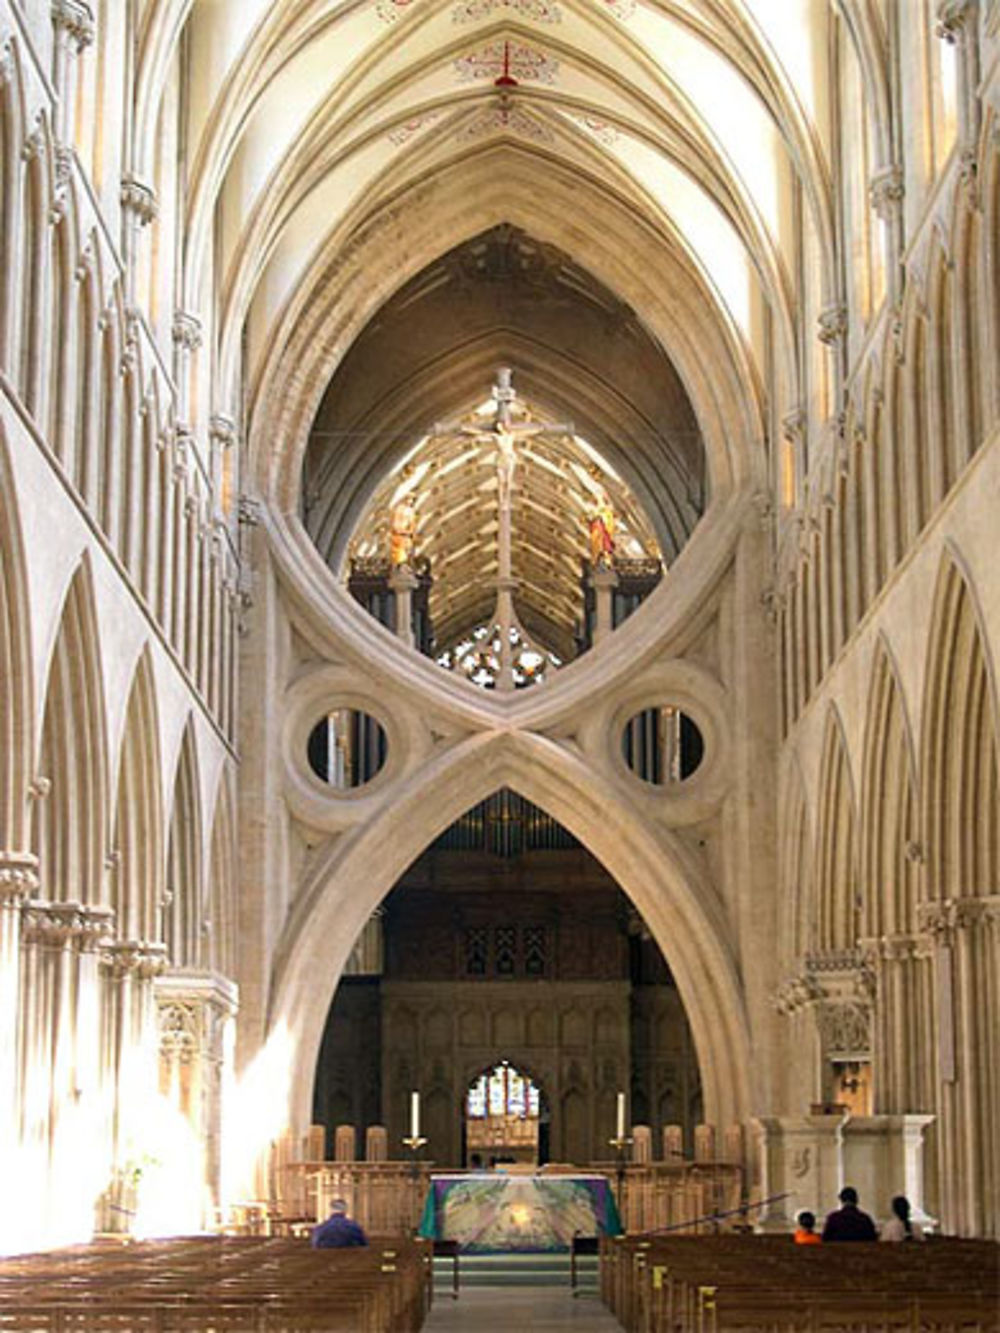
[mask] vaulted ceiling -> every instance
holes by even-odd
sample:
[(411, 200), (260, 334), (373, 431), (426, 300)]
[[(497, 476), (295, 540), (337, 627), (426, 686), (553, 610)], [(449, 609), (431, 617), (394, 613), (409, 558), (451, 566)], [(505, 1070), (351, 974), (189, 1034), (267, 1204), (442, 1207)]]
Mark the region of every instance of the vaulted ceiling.
[[(251, 465), (263, 490), (288, 514), (307, 512), (334, 567), (391, 464), (436, 420), (480, 402), (500, 363), (513, 366), (521, 392), (539, 414), (571, 419), (628, 485), (669, 562), (707, 503), (736, 489), (774, 484), (767, 437), (782, 416), (801, 407), (803, 360), (822, 355), (800, 330), (837, 292), (830, 183), (835, 170), (826, 72), (837, 9), (832, 0), (150, 0), (142, 10), (136, 139), (153, 156), (172, 54), (182, 50), (186, 116), (184, 308), (212, 311), (216, 395), (246, 404)], [(870, 86), (882, 29), (876, 0), (852, 8), (851, 28), (870, 106), (879, 107), (879, 87)], [(487, 273), (505, 246), (512, 271)]]

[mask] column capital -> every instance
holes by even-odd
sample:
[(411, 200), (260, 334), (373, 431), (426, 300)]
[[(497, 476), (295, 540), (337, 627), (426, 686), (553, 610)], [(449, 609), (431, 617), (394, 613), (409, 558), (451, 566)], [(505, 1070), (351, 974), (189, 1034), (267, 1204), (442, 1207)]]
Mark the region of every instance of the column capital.
[(30, 898), (22, 907), (22, 936), (26, 942), (45, 944), (59, 947), (72, 943), (82, 952), (93, 952), (107, 943), (113, 930), (115, 912), (108, 906), (83, 904), (77, 901), (55, 902)]
[(39, 888), (38, 859), (32, 852), (0, 850), (0, 905), (9, 904), (17, 905)]
[(133, 973), (140, 979), (150, 979), (160, 975), (165, 969), (168, 961), (166, 946), (158, 942), (131, 940), (119, 940), (109, 943), (104, 951), (104, 960), (114, 978), (120, 978)]
[(75, 43), (77, 51), (81, 51), (94, 40), (95, 28), (93, 13), (89, 5), (82, 0), (52, 0), (51, 11), (51, 20), (57, 32), (62, 33)]

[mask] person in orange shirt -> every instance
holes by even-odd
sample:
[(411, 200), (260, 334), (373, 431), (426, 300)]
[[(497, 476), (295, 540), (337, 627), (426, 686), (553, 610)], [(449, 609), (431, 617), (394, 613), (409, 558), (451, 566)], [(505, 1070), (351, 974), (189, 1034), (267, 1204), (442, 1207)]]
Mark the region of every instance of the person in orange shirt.
[(801, 1245), (818, 1245), (822, 1243), (821, 1238), (814, 1230), (816, 1222), (815, 1215), (809, 1211), (801, 1211), (797, 1219), (798, 1225), (794, 1235), (795, 1243)]

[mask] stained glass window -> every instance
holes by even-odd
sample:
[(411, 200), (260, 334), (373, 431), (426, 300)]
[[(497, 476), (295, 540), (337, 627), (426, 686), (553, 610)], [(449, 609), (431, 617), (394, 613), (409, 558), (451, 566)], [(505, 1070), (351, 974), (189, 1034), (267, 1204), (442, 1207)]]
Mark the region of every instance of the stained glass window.
[(483, 1074), (470, 1087), (467, 1097), (467, 1114), (469, 1118), (481, 1119), (488, 1117), (538, 1118), (540, 1114), (540, 1093), (531, 1080), (503, 1061), (487, 1074)]

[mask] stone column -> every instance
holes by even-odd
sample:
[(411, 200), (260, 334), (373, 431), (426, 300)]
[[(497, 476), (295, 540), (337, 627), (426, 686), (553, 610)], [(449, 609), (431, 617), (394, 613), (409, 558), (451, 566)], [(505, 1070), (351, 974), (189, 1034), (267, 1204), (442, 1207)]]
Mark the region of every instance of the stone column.
[(418, 579), (407, 566), (397, 566), (392, 571), (388, 581), (389, 587), (394, 595), (395, 619), (395, 635), (410, 648), (415, 648), (412, 621), (412, 596), (418, 585)]
[(590, 580), (595, 596), (595, 618), (592, 636), (592, 644), (596, 646), (613, 630), (613, 593), (619, 582), (617, 571), (612, 568), (599, 568), (593, 570)]
[(201, 1171), (214, 1207), (222, 1204), (222, 1170), (223, 1100), (228, 1044), (225, 1035), (237, 1012), (237, 992), (234, 983), (214, 972), (176, 971), (157, 976), (154, 981), (159, 1059), (159, 1090), (176, 1110), (186, 1118), (203, 1150)]
[(131, 1229), (137, 1202), (136, 1186), (144, 1164), (142, 1158), (145, 1139), (147, 1099), (157, 1091), (156, 1038), (153, 1004), (153, 981), (167, 963), (164, 944), (134, 941), (114, 941), (104, 952), (104, 1019), (106, 1075), (112, 1096), (111, 1137), (112, 1177), (103, 1201), (101, 1224), (106, 1231), (127, 1232)]
[[(18, 1133), (18, 1036), (23, 1017), (20, 1002), (21, 970), (21, 904), (38, 889), (38, 859), (30, 852), (2, 851), (0, 855), (0, 1161), (4, 1168), (12, 1167)], [(2, 1179), (11, 1179), (5, 1168)]]
[(54, 34), (52, 75), (57, 97), (56, 136), (61, 145), (69, 143), (73, 136), (72, 116), (75, 110), (78, 57), (87, 45), (93, 42), (95, 31), (93, 14), (90, 6), (82, 0), (53, 0), (51, 12)]

